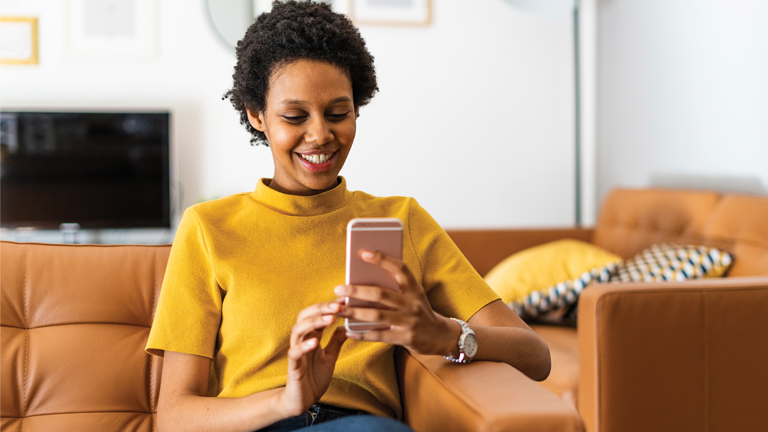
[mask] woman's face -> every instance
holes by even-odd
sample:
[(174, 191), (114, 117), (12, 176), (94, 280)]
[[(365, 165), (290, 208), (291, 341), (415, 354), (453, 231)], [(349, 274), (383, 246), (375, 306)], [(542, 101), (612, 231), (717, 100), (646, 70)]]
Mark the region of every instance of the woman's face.
[(281, 192), (298, 195), (313, 195), (334, 187), (339, 173), (349, 153), (355, 136), (357, 112), (354, 105), (351, 81), (343, 70), (327, 62), (301, 59), (275, 70), (270, 78), (270, 85), (266, 100), (266, 109), (261, 112), (247, 111), (251, 125), (258, 130), (264, 132), (268, 140), (274, 161), (275, 171), (270, 187)]

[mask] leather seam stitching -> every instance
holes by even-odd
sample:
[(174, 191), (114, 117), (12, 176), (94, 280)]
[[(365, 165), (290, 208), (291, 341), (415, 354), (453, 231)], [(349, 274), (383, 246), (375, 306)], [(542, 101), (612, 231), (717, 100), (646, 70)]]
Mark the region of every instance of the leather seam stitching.
[[(155, 407), (154, 392), (154, 368), (155, 356), (150, 355), (148, 359), (150, 371), (149, 378), (150, 379), (149, 386), (150, 393), (149, 398), (150, 405), (149, 407), (150, 414)], [(152, 282), (153, 292), (153, 296), (151, 308), (151, 317), (154, 317), (155, 302), (157, 290), (157, 271), (158, 267), (157, 262), (157, 253), (155, 253), (153, 263), (153, 277)], [(154, 429), (152, 416), (150, 415), (150, 430)]]
[(595, 429), (599, 431), (603, 422), (601, 418), (602, 412), (601, 408), (602, 400), (601, 376), (600, 371), (601, 365), (600, 346), (601, 340), (600, 335), (601, 313), (603, 304), (610, 295), (605, 295), (598, 298), (595, 307), (595, 334), (594, 351), (595, 363), (594, 367), (595, 395), (597, 400), (594, 407), (595, 413)]
[(70, 248), (74, 247), (79, 248), (168, 248), (172, 244), (149, 245), (137, 244), (132, 245), (128, 244), (116, 244), (112, 245), (94, 244), (63, 244), (51, 243), (29, 242), (22, 243), (8, 240), (2, 240), (0, 243), (17, 244), (32, 246), (62, 247), (66, 248)]
[(707, 297), (707, 290), (701, 290), (702, 303), (702, 318), (703, 336), (704, 366), (704, 431), (707, 432), (709, 429), (709, 395), (710, 391), (709, 382), (709, 335), (708, 322), (706, 314), (707, 309), (706, 305)]
[(139, 324), (113, 323), (109, 322), (76, 322), (72, 323), (51, 324), (32, 327), (20, 327), (8, 325), (4, 325), (0, 326), (4, 328), (13, 328), (23, 330), (29, 330), (45, 328), (62, 326), (81, 325), (110, 325), (121, 326), (138, 327), (150, 329), (152, 326), (148, 326)]
[(93, 414), (118, 414), (123, 413), (144, 414), (151, 415), (151, 412), (139, 411), (83, 411), (81, 412), (72, 412), (52, 413), (36, 414), (28, 416), (20, 417), (7, 416), (3, 415), (3, 419), (17, 419), (22, 420), (26, 418), (51, 416), (64, 415)]
[[(29, 331), (25, 331), (25, 343), (24, 366), (22, 398), (22, 411), (23, 417), (26, 417), (27, 411), (27, 381), (29, 357)], [(29, 247), (26, 247), (24, 257), (25, 267), (23, 287), (23, 312), (25, 325), (29, 327), (28, 308), (28, 295), (27, 297), (29, 273), (28, 269), (29, 265)], [(23, 431), (23, 420), (20, 427)]]

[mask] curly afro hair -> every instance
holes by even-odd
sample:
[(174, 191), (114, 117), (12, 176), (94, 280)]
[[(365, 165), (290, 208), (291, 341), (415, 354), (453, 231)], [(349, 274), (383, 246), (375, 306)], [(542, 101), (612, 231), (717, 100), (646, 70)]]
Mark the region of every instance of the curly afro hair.
[(277, 69), (299, 59), (307, 59), (325, 61), (344, 70), (350, 78), (353, 92), (353, 101), (356, 108), (366, 105), (378, 89), (372, 56), (358, 30), (346, 16), (333, 12), (329, 4), (307, 1), (275, 1), (271, 11), (260, 15), (249, 28), (236, 47), (237, 61), (233, 75), (234, 87), (223, 96), (229, 99), (233, 106), (240, 114), (240, 121), (252, 135), (251, 144), (269, 145), (264, 133), (253, 128), (248, 119), (246, 108), (258, 112), (266, 109), (266, 100), (271, 74)]

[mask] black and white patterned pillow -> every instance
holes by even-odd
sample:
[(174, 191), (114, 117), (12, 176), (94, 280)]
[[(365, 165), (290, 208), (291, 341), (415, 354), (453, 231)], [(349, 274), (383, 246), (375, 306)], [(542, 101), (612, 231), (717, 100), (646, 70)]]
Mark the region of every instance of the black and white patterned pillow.
[[(645, 249), (616, 269), (607, 282), (649, 282), (682, 281), (707, 277), (719, 277), (724, 276), (733, 264), (734, 257), (728, 252), (713, 248), (692, 245), (682, 246), (671, 244), (656, 244)], [(562, 323), (574, 326), (576, 325), (579, 305), (575, 304), (563, 314)], [(602, 283), (607, 281), (596, 281), (596, 283)]]

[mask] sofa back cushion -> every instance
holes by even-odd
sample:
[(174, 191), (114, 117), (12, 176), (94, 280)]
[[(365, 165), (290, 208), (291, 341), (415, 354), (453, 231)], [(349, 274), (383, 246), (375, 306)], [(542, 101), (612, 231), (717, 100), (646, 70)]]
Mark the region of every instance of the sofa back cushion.
[(717, 203), (719, 196), (716, 192), (706, 191), (692, 191), (653, 189), (615, 189), (608, 194), (603, 203), (595, 229), (593, 243), (626, 259), (630, 258), (642, 250), (654, 244), (667, 242), (681, 244), (701, 244), (703, 240), (702, 232), (707, 218)]
[(743, 276), (768, 275), (768, 196), (751, 196), (731, 194), (724, 196), (713, 210), (705, 225), (703, 233), (705, 244), (727, 250), (734, 255), (734, 264), (728, 274), (730, 276)]
[(2, 299), (0, 314), (2, 342), (2, 386), (0, 413), (2, 431), (47, 430), (152, 431), (154, 427), (162, 360), (144, 353), (144, 348), (152, 321), (153, 313), (170, 250), (169, 246), (126, 246), (50, 245), (3, 242), (0, 246), (0, 280)]

